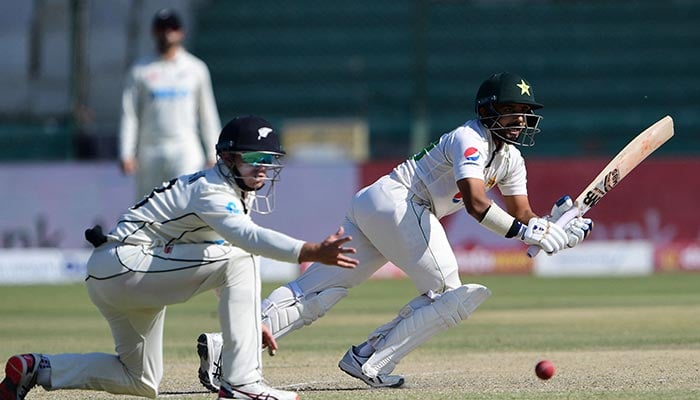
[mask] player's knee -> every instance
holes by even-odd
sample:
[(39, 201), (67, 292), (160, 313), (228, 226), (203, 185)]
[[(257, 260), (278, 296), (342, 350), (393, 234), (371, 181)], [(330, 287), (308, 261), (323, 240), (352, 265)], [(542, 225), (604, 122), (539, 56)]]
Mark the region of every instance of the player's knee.
[(466, 319), (491, 295), (491, 291), (487, 287), (477, 284), (467, 284), (446, 292), (441, 295), (434, 303), (435, 309), (448, 326), (453, 326)]
[(125, 392), (121, 394), (127, 394), (139, 396), (149, 398), (155, 398), (158, 396), (159, 390), (158, 386), (160, 382), (151, 382), (145, 381), (142, 377), (133, 377), (133, 382), (128, 393)]
[(303, 326), (310, 324), (322, 316), (341, 299), (347, 295), (347, 288), (329, 288), (317, 293), (305, 295), (294, 282), (274, 290), (269, 297), (262, 302), (263, 321), (271, 328), (273, 335), (277, 338)]
[(304, 299), (303, 304), (302, 318), (304, 319), (304, 323), (307, 325), (321, 317), (343, 298), (347, 296), (348, 292), (346, 288), (335, 287), (326, 289), (318, 293), (310, 295)]

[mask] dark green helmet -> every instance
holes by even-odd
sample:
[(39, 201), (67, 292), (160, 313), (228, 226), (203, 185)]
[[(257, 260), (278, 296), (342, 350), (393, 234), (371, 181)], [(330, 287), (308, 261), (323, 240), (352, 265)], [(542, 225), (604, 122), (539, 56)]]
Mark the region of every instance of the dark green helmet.
[[(271, 124), (262, 117), (252, 116), (237, 117), (227, 123), (222, 130), (215, 148), (219, 159), (217, 164), (219, 171), (231, 185), (235, 185), (254, 196), (252, 210), (262, 214), (267, 214), (273, 211), (274, 205), (275, 184), (279, 179), (279, 175), (283, 166), (278, 159), (286, 154), (281, 146), (278, 134)], [(265, 174), (264, 180), (270, 183), (256, 189), (249, 186), (245, 183), (246, 177), (242, 175), (236, 164), (236, 157), (231, 155), (238, 155), (241, 165), (245, 165), (248, 174), (258, 174), (258, 170)]]
[(512, 73), (502, 72), (491, 76), (481, 84), (476, 96), (476, 102), (475, 106), (478, 114), (479, 107), (491, 104), (514, 103), (525, 104), (530, 105), (533, 110), (543, 108), (542, 104), (536, 102), (532, 85), (520, 76)]
[[(534, 145), (534, 135), (541, 130), (537, 127), (542, 117), (533, 113), (532, 111), (543, 107), (543, 105), (536, 102), (532, 86), (519, 75), (503, 72), (491, 76), (480, 85), (475, 101), (475, 109), (479, 119), (490, 132), (501, 140), (515, 145), (530, 146)], [(529, 105), (530, 112), (517, 114), (500, 114), (496, 109), (497, 105), (510, 103)], [(519, 132), (514, 132), (514, 126), (503, 126), (500, 121), (509, 116), (514, 116), (523, 121), (525, 125), (516, 125), (516, 129), (522, 127)]]

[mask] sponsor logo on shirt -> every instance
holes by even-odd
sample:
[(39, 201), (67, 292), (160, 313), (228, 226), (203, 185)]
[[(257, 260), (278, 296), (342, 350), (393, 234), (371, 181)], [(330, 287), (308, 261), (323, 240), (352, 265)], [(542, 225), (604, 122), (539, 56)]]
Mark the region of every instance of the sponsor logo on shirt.
[(452, 201), (454, 204), (458, 204), (458, 203), (462, 202), (462, 195), (460, 191), (453, 196)]
[(162, 88), (164, 89), (151, 90), (151, 97), (155, 99), (173, 99), (181, 97), (184, 97), (188, 95), (188, 91), (183, 89), (171, 88)]
[(473, 147), (468, 147), (464, 152), (464, 156), (468, 161), (475, 162), (480, 158), (480, 154), (477, 148)]
[(242, 212), (236, 205), (234, 202), (230, 202), (225, 206), (226, 210), (228, 210), (230, 214), (241, 214)]

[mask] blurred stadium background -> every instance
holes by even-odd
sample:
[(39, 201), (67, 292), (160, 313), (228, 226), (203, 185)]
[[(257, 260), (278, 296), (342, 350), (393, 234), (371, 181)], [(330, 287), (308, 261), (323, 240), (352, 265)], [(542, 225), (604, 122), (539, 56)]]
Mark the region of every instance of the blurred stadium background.
[[(209, 65), (222, 122), (241, 114), (259, 114), (280, 127), (290, 155), (278, 196), (280, 207), (273, 216), (260, 218), (261, 223), (309, 239), (318, 239), (338, 225), (353, 192), (441, 135), (473, 117), (473, 97), (479, 84), (493, 72), (512, 71), (527, 77), (535, 87), (537, 99), (544, 104), (542, 130), (534, 148), (522, 150), (529, 165), (530, 196), (537, 212), (544, 214), (564, 192), (576, 196), (604, 164), (636, 134), (668, 113), (675, 119), (676, 135), (591, 212), (598, 226), (587, 246), (552, 258), (526, 259), (521, 246), (488, 235), (463, 212), (444, 221), (465, 273), (646, 274), (662, 270), (700, 270), (700, 217), (693, 207), (700, 186), (693, 172), (700, 164), (700, 2), (689, 0), (616, 2), (602, 1), (489, 0), (338, 1), (164, 0), (143, 1), (37, 0), (0, 3), (0, 45), (4, 52), (0, 72), (0, 177), (5, 183), (0, 196), (0, 283), (20, 283), (37, 273), (52, 281), (77, 279), (86, 248), (81, 232), (96, 221), (108, 227), (132, 200), (132, 180), (119, 175), (115, 156), (122, 80), (133, 59), (151, 50), (150, 19), (157, 8), (172, 7), (184, 16), (187, 35), (186, 47)], [(57, 275), (37, 272), (50, 265)]]

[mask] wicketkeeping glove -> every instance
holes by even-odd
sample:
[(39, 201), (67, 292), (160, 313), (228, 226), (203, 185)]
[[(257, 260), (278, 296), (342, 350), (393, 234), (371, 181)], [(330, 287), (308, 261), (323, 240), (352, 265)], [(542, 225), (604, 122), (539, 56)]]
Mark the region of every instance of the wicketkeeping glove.
[(533, 218), (529, 220), (528, 225), (522, 227), (519, 236), (520, 240), (529, 245), (537, 245), (549, 255), (553, 255), (567, 245), (568, 240), (567, 233), (560, 227), (544, 218)]

